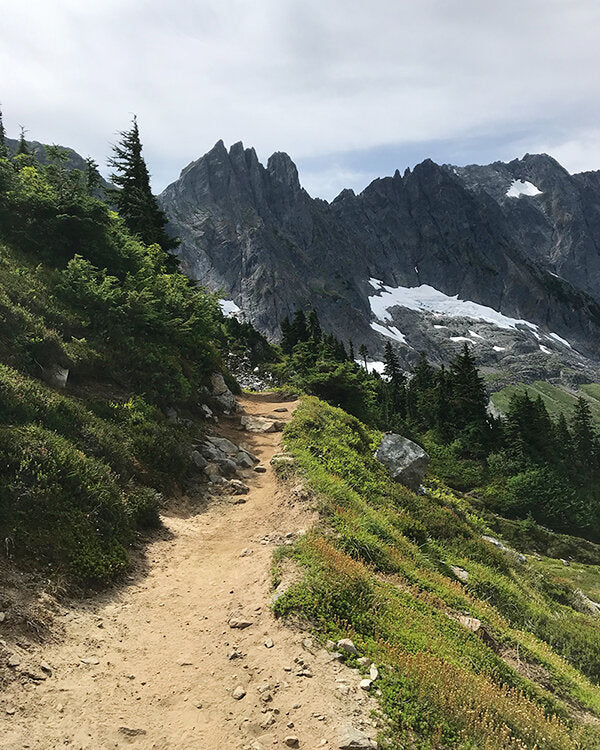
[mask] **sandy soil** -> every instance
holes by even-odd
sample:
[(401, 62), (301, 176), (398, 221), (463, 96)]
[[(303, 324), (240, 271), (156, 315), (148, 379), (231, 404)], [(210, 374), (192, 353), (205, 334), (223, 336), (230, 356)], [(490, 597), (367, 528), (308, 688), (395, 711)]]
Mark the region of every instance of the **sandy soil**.
[[(309, 502), (298, 499), (276, 479), (268, 461), (281, 447), (281, 433), (253, 434), (237, 431), (238, 417), (220, 425), (218, 433), (245, 444), (259, 456), (267, 473), (247, 472), (244, 480), (251, 490), (243, 504), (234, 504), (230, 498), (215, 498), (201, 513), (182, 506), (172, 509), (163, 519), (167, 530), (146, 549), (144, 570), (128, 586), (62, 612), (60, 641), (22, 648), (11, 642), (6, 646), (19, 660), (20, 678), (9, 684), (0, 698), (0, 749), (5, 750), (71, 748), (90, 750), (128, 747), (187, 750), (287, 747), (286, 738), (297, 737), (300, 748), (337, 747), (340, 727), (366, 725), (372, 701), (358, 686), (360, 675), (331, 659), (331, 653), (305, 642), (307, 634), (275, 620), (269, 609), (271, 593), (270, 571), (272, 551), (288, 535), (307, 528), (315, 518)], [(276, 401), (270, 394), (242, 398), (245, 413), (268, 415), (281, 406), (289, 410), (277, 416), (288, 420), (296, 404)], [(242, 630), (229, 627), (231, 617), (242, 617), (253, 623)], [(239, 686), (246, 695), (238, 700), (232, 694)], [(45, 680), (28, 679), (27, 671)]]

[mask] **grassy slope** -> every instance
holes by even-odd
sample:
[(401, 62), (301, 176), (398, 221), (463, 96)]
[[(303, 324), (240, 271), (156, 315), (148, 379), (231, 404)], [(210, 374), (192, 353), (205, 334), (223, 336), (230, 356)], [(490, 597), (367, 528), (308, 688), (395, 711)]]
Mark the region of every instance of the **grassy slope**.
[(541, 397), (551, 417), (555, 418), (563, 412), (568, 420), (574, 409), (578, 396), (585, 396), (588, 400), (594, 422), (600, 427), (600, 385), (596, 384), (581, 385), (579, 391), (575, 394), (561, 387), (542, 381), (536, 381), (530, 385), (523, 384), (506, 386), (501, 390), (491, 394), (491, 401), (501, 412), (506, 413), (511, 395), (516, 391), (526, 390), (533, 399)]
[[(577, 611), (569, 605), (571, 590), (565, 581), (560, 585), (532, 563), (522, 564), (513, 553), (503, 553), (481, 538), (487, 527), (466, 502), (432, 480), (428, 494), (422, 498), (391, 482), (385, 470), (371, 455), (380, 436), (349, 415), (314, 399), (305, 399), (286, 432), (287, 449), (296, 457), (296, 468), (320, 499), (322, 525), (294, 546), (280, 551), (280, 556), (292, 556), (304, 572), (304, 579), (278, 599), (274, 608), (281, 615), (295, 613), (306, 617), (325, 638), (351, 637), (362, 655), (367, 655), (380, 666), (381, 706), (390, 723), (385, 746), (429, 748), (598, 748), (600, 739), (593, 725), (600, 712), (600, 620)], [(484, 624), (476, 635), (457, 619), (469, 614)], [(469, 572), (468, 582), (461, 583), (448, 566), (457, 564)]]

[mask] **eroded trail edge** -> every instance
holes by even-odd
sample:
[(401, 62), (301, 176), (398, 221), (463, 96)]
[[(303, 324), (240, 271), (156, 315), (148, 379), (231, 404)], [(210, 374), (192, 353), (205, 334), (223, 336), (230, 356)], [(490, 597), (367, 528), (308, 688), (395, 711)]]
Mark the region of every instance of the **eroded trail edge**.
[[(340, 732), (350, 725), (368, 727), (372, 701), (358, 686), (360, 677), (311, 641), (304, 632), (276, 620), (269, 609), (271, 594), (271, 559), (274, 546), (291, 541), (314, 522), (316, 514), (309, 500), (300, 498), (277, 480), (269, 461), (281, 448), (281, 432), (256, 434), (239, 431), (240, 414), (223, 421), (216, 433), (239, 443), (243, 442), (260, 460), (265, 472), (246, 471), (242, 480), (251, 488), (241, 504), (228, 497), (215, 498), (203, 512), (173, 507), (163, 518), (166, 531), (146, 552), (147, 572), (117, 592), (63, 613), (65, 636), (58, 643), (27, 647), (16, 653), (43, 679), (14, 681), (0, 699), (0, 749), (66, 747), (88, 749), (127, 747), (174, 749), (227, 748), (261, 750), (275, 746), (308, 748), (339, 747)], [(297, 403), (278, 400), (274, 393), (241, 397), (242, 413), (266, 416), (281, 408), (277, 418), (288, 421)]]

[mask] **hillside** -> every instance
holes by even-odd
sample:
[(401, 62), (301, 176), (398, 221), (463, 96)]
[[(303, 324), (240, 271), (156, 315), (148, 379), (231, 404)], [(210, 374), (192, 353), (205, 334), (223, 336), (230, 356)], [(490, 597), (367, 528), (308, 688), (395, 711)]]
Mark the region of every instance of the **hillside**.
[[(460, 340), (446, 368), (421, 356), (407, 376), (400, 349), (389, 344), (382, 350), (383, 375), (369, 370), (366, 344), (354, 346), (314, 308), (279, 320), (280, 345), (272, 345), (252, 326), (222, 312), (233, 308), (180, 272), (159, 242), (145, 243), (140, 235), (162, 227), (147, 181), (144, 202), (119, 194), (120, 215), (97, 197), (85, 174), (52, 156), (46, 165), (30, 154), (0, 159), (0, 528), (4, 554), (0, 562), (0, 707), (8, 728), (0, 734), (0, 748), (12, 749), (27, 735), (30, 747), (205, 747), (263, 750), (272, 746), (348, 750), (453, 749), (573, 750), (600, 748), (600, 623), (597, 576), (600, 565), (600, 444), (590, 404), (597, 400), (597, 385), (572, 404), (561, 389), (537, 384), (533, 392), (503, 391), (505, 418), (491, 417), (477, 349)], [(374, 453), (389, 430), (423, 445), (432, 460), (410, 490), (391, 476)], [(297, 188), (292, 167), (282, 155), (271, 160), (268, 179)], [(272, 251), (293, 268), (295, 250), (273, 238)], [(232, 186), (223, 185), (223, 201), (236, 198)], [(241, 392), (241, 382), (265, 392)], [(273, 193), (285, 209), (286, 192)], [(379, 284), (377, 298), (392, 293)], [(240, 226), (253, 227), (249, 213)]]

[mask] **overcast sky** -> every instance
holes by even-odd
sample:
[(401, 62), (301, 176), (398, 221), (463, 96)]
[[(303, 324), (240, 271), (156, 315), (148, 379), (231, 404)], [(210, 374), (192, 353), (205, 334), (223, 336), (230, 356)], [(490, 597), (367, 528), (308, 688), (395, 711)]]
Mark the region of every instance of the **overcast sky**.
[(460, 164), (515, 158), (527, 152), (547, 151), (572, 171), (600, 168), (600, 2), (593, 0), (273, 0), (30, 0), (20, 3), (3, 0), (0, 25), (0, 99), (9, 136), (17, 137), (19, 123), (25, 126), (31, 139), (68, 145), (104, 164), (119, 130), (127, 127), (132, 113), (137, 113), (146, 157), (157, 193), (176, 178), (182, 168), (222, 138), (228, 146), (239, 140), (254, 146), (263, 161), (275, 150), (287, 151), (298, 165), (302, 183), (311, 194), (332, 199), (344, 186), (360, 190), (373, 178), (411, 167), (425, 158)]

